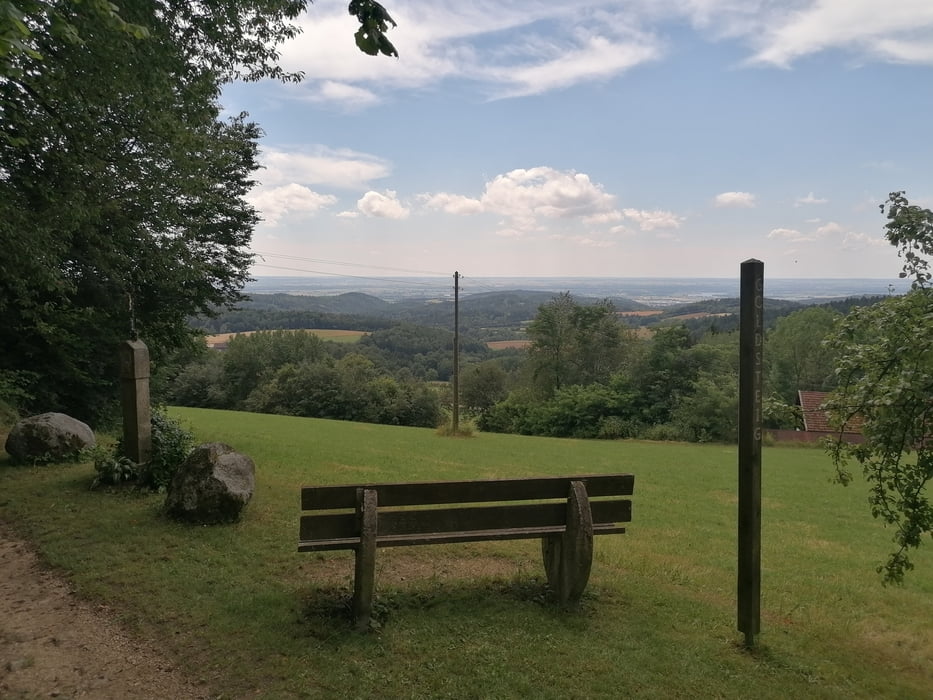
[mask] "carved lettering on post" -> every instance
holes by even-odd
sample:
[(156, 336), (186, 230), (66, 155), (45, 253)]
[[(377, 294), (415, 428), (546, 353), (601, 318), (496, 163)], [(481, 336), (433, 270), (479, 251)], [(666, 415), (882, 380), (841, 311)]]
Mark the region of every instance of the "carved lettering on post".
[(151, 415), (149, 386), (150, 368), (148, 347), (138, 339), (124, 342), (120, 349), (121, 396), (123, 415), (123, 442), (126, 456), (139, 465), (149, 462), (152, 447), (151, 434)]

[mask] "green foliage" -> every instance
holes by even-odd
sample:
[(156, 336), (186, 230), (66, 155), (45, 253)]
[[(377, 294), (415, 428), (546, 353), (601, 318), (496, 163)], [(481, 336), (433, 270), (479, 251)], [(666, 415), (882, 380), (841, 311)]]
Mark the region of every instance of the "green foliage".
[(370, 55), (376, 55), (380, 53), (398, 58), (398, 52), (392, 44), (384, 34), (388, 29), (388, 25), (397, 26), (395, 22), (382, 5), (374, 0), (351, 0), (348, 9), (350, 14), (356, 16), (361, 25), (355, 35), (356, 45), (362, 51)]
[[(894, 528), (895, 549), (878, 569), (885, 583), (901, 583), (914, 565), (910, 554), (933, 536), (933, 505), (930, 501), (929, 485), (933, 477), (933, 354), (933, 290), (929, 286), (928, 258), (933, 252), (933, 211), (910, 205), (900, 191), (889, 196), (887, 238), (898, 247), (904, 262), (903, 275), (913, 278), (912, 290), (901, 297), (890, 297), (877, 304), (850, 312), (827, 342), (830, 349), (838, 353), (838, 387), (826, 403), (840, 437), (829, 443), (839, 482), (847, 484), (853, 480), (848, 465), (851, 460), (860, 465), (869, 486), (869, 502), (872, 515)], [(862, 444), (845, 443), (841, 435), (853, 421), (861, 421)]]
[(141, 466), (139, 477), (139, 486), (153, 490), (160, 491), (168, 487), (178, 469), (190, 453), (194, 440), (193, 434), (161, 409), (154, 409), (151, 415), (152, 450), (149, 462)]
[(140, 471), (139, 466), (127, 457), (118, 455), (114, 448), (99, 444), (91, 449), (84, 452), (83, 458), (92, 461), (96, 474), (90, 488), (95, 489), (103, 485), (117, 486), (129, 482), (138, 480)]
[(565, 292), (540, 307), (535, 318), (527, 327), (527, 333), (532, 342), (528, 352), (535, 389), (544, 397), (551, 396), (563, 387), (578, 384), (607, 383), (611, 375), (620, 367), (626, 356), (627, 345), (633, 340), (616, 318), (614, 307), (608, 300), (590, 305), (579, 305), (569, 292)]
[(478, 414), (482, 414), (495, 404), (507, 396), (507, 388), (508, 376), (498, 362), (490, 360), (482, 363), (465, 367), (462, 371), (459, 380), (460, 396), (461, 404), (469, 410)]
[(766, 337), (764, 354), (769, 366), (768, 383), (770, 392), (776, 394), (788, 404), (794, 404), (798, 391), (825, 391), (834, 388), (836, 379), (835, 374), (836, 356), (822, 343), (842, 316), (838, 313), (826, 307), (810, 307), (778, 319), (774, 328)]
[(235, 336), (224, 353), (208, 353), (206, 357), (181, 371), (170, 397), (176, 403), (195, 406), (214, 406), (261, 412), (365, 422), (435, 427), (438, 423), (440, 408), (437, 394), (421, 382), (390, 377), (363, 353), (347, 351), (345, 347), (326, 343), (312, 334), (298, 331), (274, 331)]
[(91, 485), (92, 490), (103, 485), (118, 485), (134, 481), (139, 488), (154, 491), (164, 491), (169, 485), (177, 470), (189, 454), (194, 440), (193, 434), (159, 407), (151, 411), (151, 430), (152, 448), (149, 462), (137, 465), (125, 455), (122, 440), (109, 447), (100, 444), (84, 452), (83, 457), (93, 462), (97, 474)]
[(120, 19), (145, 28), (148, 36), (133, 38), (102, 23), (97, 2), (55, 3), (55, 11), (68, 23), (70, 39), (55, 30), (55, 22), (32, 23), (30, 43), (43, 58), (17, 57), (18, 77), (0, 81), (0, 158), (5, 171), (0, 186), (0, 320), (10, 339), (0, 347), (0, 369), (36, 371), (43, 379), (29, 386), (28, 410), (61, 410), (95, 424), (116, 400), (116, 344), (136, 333), (146, 341), (155, 364), (193, 339), (186, 318), (236, 301), (248, 274), (250, 236), (258, 216), (244, 198), (253, 184), (259, 129), (242, 115), (222, 120), (217, 100), (222, 81), (238, 76), (274, 75), (274, 44), (292, 33), (283, 22), (296, 14), (302, 3), (270, 2), (170, 2), (124, 4)]

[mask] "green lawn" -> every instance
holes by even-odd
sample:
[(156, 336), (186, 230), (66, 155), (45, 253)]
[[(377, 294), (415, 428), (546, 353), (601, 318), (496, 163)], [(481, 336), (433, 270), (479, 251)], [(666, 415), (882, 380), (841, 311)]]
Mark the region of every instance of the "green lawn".
[[(134, 630), (160, 640), (167, 653), (225, 697), (616, 698), (620, 697), (921, 698), (933, 695), (933, 550), (921, 552), (905, 587), (882, 588), (874, 568), (887, 553), (889, 533), (868, 515), (864, 485), (834, 486), (830, 460), (817, 449), (765, 448), (763, 460), (762, 630), (760, 650), (747, 654), (735, 629), (736, 449), (726, 446), (563, 440), (487, 434), (452, 440), (427, 430), (195, 409), (172, 409), (203, 441), (220, 440), (253, 457), (257, 464), (257, 491), (240, 524), (223, 527), (188, 527), (168, 521), (160, 513), (163, 496), (88, 491), (94, 470), (88, 465), (13, 467), (0, 459), (0, 517), (38, 545), (47, 562), (69, 576), (83, 595), (108, 602)], [(546, 601), (539, 545), (532, 540), (379, 550), (376, 576), (378, 632), (355, 634), (342, 614), (352, 582), (352, 553), (297, 554), (298, 487), (309, 484), (476, 478), (618, 471), (636, 474), (633, 521), (626, 534), (597, 538), (590, 586), (579, 609), (564, 612)]]

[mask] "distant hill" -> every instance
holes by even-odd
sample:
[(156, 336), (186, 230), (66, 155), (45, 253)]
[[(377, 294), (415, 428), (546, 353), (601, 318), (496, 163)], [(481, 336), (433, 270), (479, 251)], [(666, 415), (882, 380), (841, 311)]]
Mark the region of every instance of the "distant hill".
[[(347, 292), (335, 295), (317, 296), (302, 294), (254, 294), (237, 309), (219, 313), (217, 317), (192, 319), (191, 324), (211, 334), (271, 329), (295, 329), (310, 328), (373, 331), (384, 329), (401, 322), (452, 330), (454, 322), (453, 297), (409, 298), (391, 301), (360, 292)], [(460, 302), (460, 327), (462, 332), (482, 341), (509, 340), (522, 337), (524, 326), (536, 316), (539, 307), (551, 301), (559, 292), (525, 290), (483, 292), (461, 296)], [(648, 328), (683, 323), (698, 337), (708, 332), (728, 332), (739, 328), (739, 298), (716, 298), (658, 308), (623, 297), (609, 298), (628, 326)], [(809, 302), (765, 298), (764, 327), (772, 327), (777, 319), (813, 304)], [(854, 306), (864, 306), (883, 298), (863, 296), (831, 301), (821, 305), (846, 313)], [(574, 295), (581, 304), (596, 303), (602, 299)], [(651, 310), (652, 314), (633, 314)]]

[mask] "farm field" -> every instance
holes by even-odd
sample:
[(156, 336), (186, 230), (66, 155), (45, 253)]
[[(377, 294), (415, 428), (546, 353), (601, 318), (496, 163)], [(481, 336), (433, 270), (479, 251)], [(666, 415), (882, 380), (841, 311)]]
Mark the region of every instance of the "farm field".
[[(758, 651), (744, 652), (735, 624), (736, 449), (730, 446), (618, 441), (582, 441), (486, 434), (467, 439), (441, 438), (432, 430), (196, 409), (171, 409), (203, 441), (220, 440), (253, 457), (257, 465), (257, 489), (241, 523), (225, 527), (189, 527), (170, 522), (159, 513), (164, 496), (88, 490), (95, 472), (89, 464), (14, 467), (0, 457), (0, 518), (37, 545), (47, 563), (64, 573), (84, 597), (106, 604), (140, 635), (158, 641), (159, 647), (221, 697), (302, 698), (353, 697), (642, 698), (930, 697), (933, 679), (933, 554), (927, 547), (903, 588), (882, 588), (874, 568), (888, 550), (888, 533), (868, 515), (863, 483), (844, 488), (830, 483), (831, 463), (819, 449), (766, 447), (763, 460), (762, 632)], [(626, 534), (597, 537), (591, 581), (580, 607), (563, 611), (546, 600), (539, 546), (531, 540), (379, 550), (376, 577), (378, 628), (367, 634), (354, 633), (343, 614), (352, 583), (353, 553), (299, 554), (296, 550), (300, 485), (377, 481), (455, 479), (628, 471), (636, 475), (633, 520)]]
[(518, 339), (514, 340), (489, 341), (485, 345), (492, 350), (517, 349), (524, 349), (530, 347), (532, 343), (532, 340), (522, 339)]
[[(301, 329), (305, 332), (312, 333), (323, 339), (337, 342), (352, 343), (356, 342), (363, 336), (368, 334), (364, 331), (333, 329)], [(205, 336), (208, 347), (215, 347), (229, 342), (231, 338), (237, 335), (249, 335), (257, 331), (244, 331), (237, 333), (227, 333), (213, 334)]]

